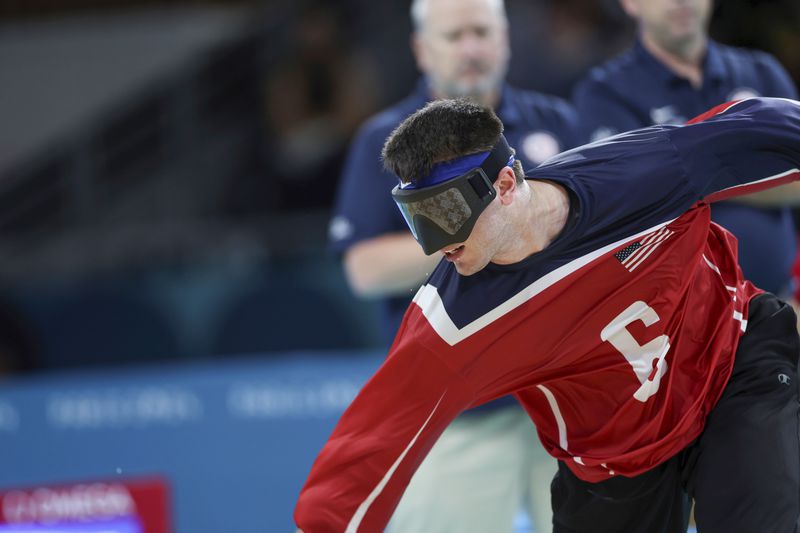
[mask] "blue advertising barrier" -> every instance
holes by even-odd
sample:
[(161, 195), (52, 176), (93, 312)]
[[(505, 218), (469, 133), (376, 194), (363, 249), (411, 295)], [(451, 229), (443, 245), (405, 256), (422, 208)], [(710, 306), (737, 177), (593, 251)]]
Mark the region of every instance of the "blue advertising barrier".
[(0, 385), (0, 490), (99, 480), (121, 480), (158, 476), (167, 481), (171, 490), (172, 522), (176, 533), (251, 533), (293, 532), (292, 509), (313, 460), (345, 408), (381, 362), (385, 353), (325, 353), (287, 354), (170, 366), (151, 366), (10, 379)]

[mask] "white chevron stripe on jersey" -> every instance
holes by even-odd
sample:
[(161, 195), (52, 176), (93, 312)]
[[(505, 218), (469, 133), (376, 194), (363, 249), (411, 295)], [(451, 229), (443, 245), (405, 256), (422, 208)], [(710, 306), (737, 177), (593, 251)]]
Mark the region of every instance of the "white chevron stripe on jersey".
[(675, 220), (671, 219), (648, 229), (604, 246), (585, 255), (577, 258), (541, 277), (501, 304), (475, 320), (467, 324), (462, 328), (458, 328), (448, 314), (437, 288), (430, 284), (423, 285), (415, 295), (413, 303), (419, 306), (422, 312), (435, 332), (446, 342), (452, 346), (472, 335), (506, 314), (518, 307), (567, 276), (624, 244), (657, 231)]

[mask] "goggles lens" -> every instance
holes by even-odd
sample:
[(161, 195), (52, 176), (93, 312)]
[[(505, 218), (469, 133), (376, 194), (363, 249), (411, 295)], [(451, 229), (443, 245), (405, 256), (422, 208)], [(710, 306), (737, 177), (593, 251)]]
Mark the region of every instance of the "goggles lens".
[(472, 216), (472, 210), (460, 190), (455, 187), (451, 187), (433, 196), (409, 203), (397, 203), (409, 226), (416, 236), (414, 217), (421, 216), (428, 219), (449, 235), (455, 235)]

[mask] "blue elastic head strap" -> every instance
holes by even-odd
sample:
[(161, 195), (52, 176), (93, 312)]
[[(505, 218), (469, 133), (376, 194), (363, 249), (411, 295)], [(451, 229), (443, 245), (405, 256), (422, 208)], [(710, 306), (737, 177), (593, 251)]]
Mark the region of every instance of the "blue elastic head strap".
[[(448, 161), (438, 163), (433, 166), (429, 174), (412, 182), (404, 184), (400, 182), (400, 189), (407, 190), (422, 189), (433, 186), (464, 174), (475, 168), (480, 167), (486, 162), (490, 155), (494, 155), (497, 146), (508, 146), (502, 133), (495, 149), (474, 154), (464, 156)], [(508, 159), (503, 166), (512, 167), (515, 160), (513, 153)], [(489, 176), (492, 181), (496, 178), (496, 171), (493, 175)]]
[(490, 151), (487, 151), (460, 157), (452, 160), (435, 164), (428, 175), (418, 179), (414, 182), (402, 188), (418, 189), (433, 186), (463, 174), (481, 165), (489, 155)]

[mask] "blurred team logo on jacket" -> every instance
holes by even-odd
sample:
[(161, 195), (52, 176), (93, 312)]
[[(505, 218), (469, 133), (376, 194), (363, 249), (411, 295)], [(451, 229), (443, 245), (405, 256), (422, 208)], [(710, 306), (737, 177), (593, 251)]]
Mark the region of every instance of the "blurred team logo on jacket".
[(524, 137), (521, 142), (521, 149), (524, 156), (534, 164), (538, 165), (551, 157), (560, 153), (562, 149), (557, 139), (553, 134), (543, 131), (536, 131), (530, 133)]
[(592, 132), (589, 138), (590, 142), (594, 142), (599, 141), (606, 138), (619, 133), (617, 129), (609, 127), (600, 127)]
[(652, 108), (650, 111), (650, 117), (653, 124), (684, 124), (688, 119), (679, 113), (676, 106), (672, 105), (667, 105), (660, 107)]
[(329, 238), (335, 241), (345, 240), (351, 237), (354, 231), (354, 228), (352, 222), (344, 216), (336, 216), (331, 219), (328, 229)]

